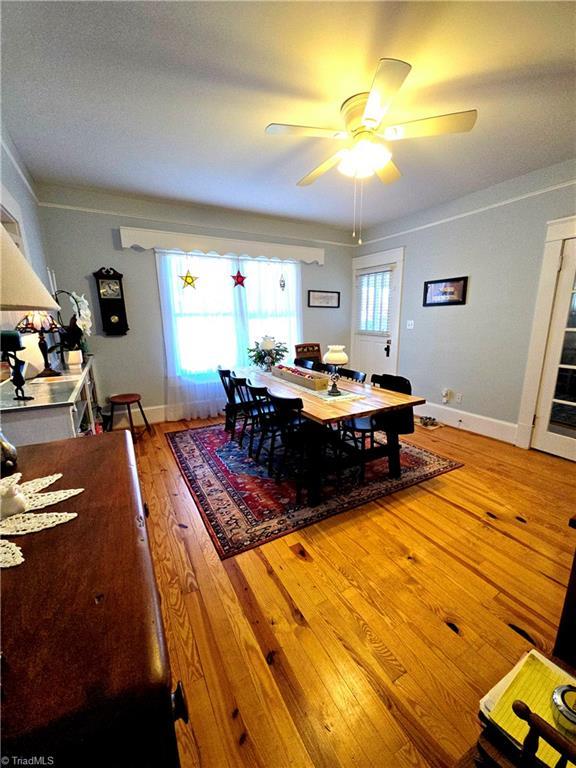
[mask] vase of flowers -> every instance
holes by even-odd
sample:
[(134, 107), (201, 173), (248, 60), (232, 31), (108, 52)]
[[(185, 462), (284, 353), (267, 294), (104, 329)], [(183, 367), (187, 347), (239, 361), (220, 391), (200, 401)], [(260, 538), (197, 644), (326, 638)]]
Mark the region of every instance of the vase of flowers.
[(265, 335), (260, 342), (256, 341), (253, 347), (247, 349), (249, 357), (254, 364), (269, 371), (271, 367), (279, 362), (285, 357), (288, 352), (287, 346), (282, 342), (277, 342), (273, 337)]

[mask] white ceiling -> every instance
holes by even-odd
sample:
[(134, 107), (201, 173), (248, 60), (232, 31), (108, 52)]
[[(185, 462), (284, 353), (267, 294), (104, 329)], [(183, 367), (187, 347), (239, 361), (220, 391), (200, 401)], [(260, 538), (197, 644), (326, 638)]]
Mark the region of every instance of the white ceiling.
[(394, 158), (404, 177), (387, 188), (374, 179), (365, 184), (364, 225), (390, 220), (576, 155), (575, 52), (576, 4), (571, 2), (383, 2), (379, 3), (333, 2), (5, 2), (2, 7), (3, 119), (32, 176), (38, 180), (90, 186), (348, 226), (352, 216), (352, 182), (334, 170), (308, 188), (296, 188), (296, 181), (335, 150), (332, 140), (270, 136), (263, 133), (269, 121), (340, 127), (339, 104), (353, 93), (368, 90), (380, 56), (408, 60), (413, 67), (389, 114), (400, 120), (477, 108), (480, 116), (472, 133), (405, 141), (393, 145)]

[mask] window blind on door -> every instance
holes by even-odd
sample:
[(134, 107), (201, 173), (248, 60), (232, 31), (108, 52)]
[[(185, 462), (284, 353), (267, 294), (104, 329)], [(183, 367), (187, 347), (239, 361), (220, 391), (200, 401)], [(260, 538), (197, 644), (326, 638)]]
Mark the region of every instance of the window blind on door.
[(376, 270), (364, 270), (357, 273), (356, 282), (357, 332), (362, 334), (385, 335), (390, 331), (390, 292), (392, 268)]

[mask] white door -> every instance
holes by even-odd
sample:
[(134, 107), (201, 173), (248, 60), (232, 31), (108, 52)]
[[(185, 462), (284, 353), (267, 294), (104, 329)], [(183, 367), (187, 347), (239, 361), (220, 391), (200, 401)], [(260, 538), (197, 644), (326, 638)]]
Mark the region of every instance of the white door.
[(532, 446), (537, 449), (576, 461), (576, 239), (564, 240), (561, 269), (558, 278), (538, 399)]
[(353, 294), (352, 343), (349, 367), (366, 372), (369, 381), (371, 374), (397, 374), (400, 303), (403, 260), (403, 248), (383, 252), (353, 259)]

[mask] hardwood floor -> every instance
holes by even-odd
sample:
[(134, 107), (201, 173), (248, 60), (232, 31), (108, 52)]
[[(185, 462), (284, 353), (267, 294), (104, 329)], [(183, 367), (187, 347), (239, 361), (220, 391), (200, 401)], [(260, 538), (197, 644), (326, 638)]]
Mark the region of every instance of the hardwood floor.
[(177, 724), (183, 768), (213, 768), (311, 766), (320, 768), (452, 766), (475, 742), (479, 731), (476, 716), (479, 698), (512, 667), (522, 653), (534, 645), (547, 653), (553, 645), (574, 550), (574, 533), (566, 527), (576, 499), (576, 471), (570, 462), (446, 427), (430, 432), (418, 427), (410, 441), (463, 462), (465, 467), (309, 527), (223, 562), (218, 557), (168, 447), (163, 433), (201, 424), (181, 422), (157, 425), (136, 444), (143, 495), (150, 508), (148, 523), (174, 679), (183, 681), (190, 711), (190, 725)]

